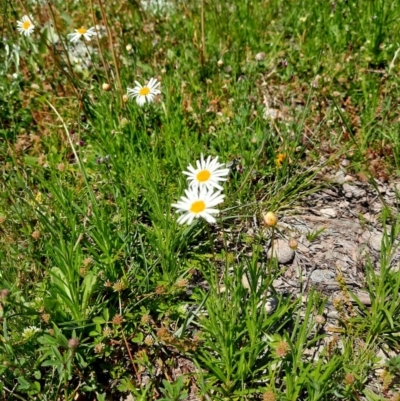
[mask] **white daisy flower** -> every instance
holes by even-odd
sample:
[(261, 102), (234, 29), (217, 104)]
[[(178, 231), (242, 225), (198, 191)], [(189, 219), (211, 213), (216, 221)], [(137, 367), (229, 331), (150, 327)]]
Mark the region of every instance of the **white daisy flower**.
[(139, 106), (143, 106), (146, 102), (150, 103), (154, 101), (155, 96), (162, 92), (158, 89), (160, 85), (156, 78), (151, 78), (147, 85), (142, 86), (138, 81), (135, 81), (136, 85), (133, 89), (131, 88), (127, 88), (127, 93), (130, 98), (136, 98), (136, 101)]
[(87, 41), (91, 41), (91, 37), (95, 35), (96, 35), (96, 31), (94, 27), (92, 27), (88, 29), (81, 27), (83, 28), (75, 29), (75, 33), (68, 34), (68, 36), (69, 40), (73, 43), (79, 41), (79, 39), (83, 36)]
[(18, 20), (17, 23), (17, 29), (20, 33), (25, 35), (26, 36), (30, 36), (33, 32), (35, 27), (33, 23), (33, 17), (30, 15), (24, 15), (19, 22)]
[(213, 192), (212, 187), (210, 190), (204, 187), (198, 188), (190, 188), (185, 190), (186, 196), (182, 196), (180, 200), (171, 206), (177, 209), (176, 213), (186, 212), (178, 218), (177, 222), (180, 224), (186, 223), (190, 225), (195, 218), (199, 218), (201, 217), (210, 223), (215, 223), (216, 219), (212, 216), (219, 213), (219, 210), (214, 208), (217, 205), (223, 202), (225, 195), (221, 195), (221, 191)]
[(201, 159), (196, 161), (197, 168), (195, 168), (190, 164), (188, 167), (188, 171), (184, 171), (183, 174), (187, 175), (190, 182), (188, 186), (195, 187), (206, 187), (207, 189), (216, 188), (220, 190), (224, 190), (218, 183), (218, 182), (227, 180), (226, 176), (229, 174), (229, 168), (224, 168), (225, 164), (218, 163), (218, 156), (212, 160), (210, 155), (205, 161), (203, 155), (201, 155)]

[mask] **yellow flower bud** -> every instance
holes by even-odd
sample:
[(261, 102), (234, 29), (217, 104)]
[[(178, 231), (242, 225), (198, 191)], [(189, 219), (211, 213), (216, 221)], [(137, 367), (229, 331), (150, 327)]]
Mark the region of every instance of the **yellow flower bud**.
[(275, 227), (278, 221), (278, 218), (276, 214), (272, 212), (266, 212), (268, 213), (264, 214), (263, 215), (264, 224), (269, 227)]

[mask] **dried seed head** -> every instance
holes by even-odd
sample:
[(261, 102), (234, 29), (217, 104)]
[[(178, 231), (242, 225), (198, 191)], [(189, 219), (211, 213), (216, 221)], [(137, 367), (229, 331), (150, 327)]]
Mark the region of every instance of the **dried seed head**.
[(40, 234), (41, 235), (39, 230), (35, 230), (31, 235), (34, 240), (38, 240), (40, 238)]
[(115, 282), (113, 286), (114, 291), (118, 292), (122, 292), (125, 288), (126, 290), (126, 283), (121, 280), (119, 280)]
[(7, 219), (3, 216), (0, 216), (0, 224), (5, 223), (3, 222)]
[(91, 258), (85, 258), (83, 262), (84, 267), (86, 267), (90, 265), (93, 261), (93, 259)]
[(70, 348), (72, 350), (76, 350), (78, 348), (79, 344), (79, 340), (76, 338), (71, 338), (68, 342), (68, 348)]
[(103, 343), (101, 343), (97, 344), (94, 348), (94, 352), (96, 353), (100, 353), (104, 350), (105, 346)]
[(46, 313), (43, 313), (41, 316), (41, 318), (44, 323), (48, 323), (50, 321), (51, 315)]
[(114, 325), (118, 325), (122, 324), (123, 320), (123, 317), (121, 315), (117, 314), (113, 317), (112, 322)]
[(278, 221), (278, 218), (276, 214), (272, 212), (267, 212), (267, 213), (263, 215), (263, 219), (266, 226), (271, 227), (275, 227)]
[(125, 103), (129, 101), (129, 96), (126, 94), (125, 93), (122, 97), (123, 102), (125, 102)]
[(57, 170), (62, 171), (66, 170), (65, 169), (65, 164), (63, 163), (59, 163), (57, 166)]
[(272, 390), (268, 390), (264, 392), (263, 397), (263, 401), (276, 401), (277, 399), (277, 397), (274, 391)]
[(351, 373), (347, 373), (345, 376), (345, 381), (346, 385), (350, 385), (354, 383), (355, 382), (355, 378), (353, 374)]
[(143, 325), (147, 324), (151, 321), (151, 317), (147, 314), (143, 315), (141, 318), (141, 322)]
[(4, 300), (9, 296), (10, 292), (8, 289), (2, 289), (0, 292), (0, 299), (3, 300)]
[(289, 345), (285, 340), (281, 341), (276, 345), (276, 355), (281, 358), (283, 358), (289, 353), (290, 349), (290, 347)]
[(319, 315), (318, 314), (315, 318), (316, 323), (321, 325), (325, 324), (326, 320), (324, 317), (325, 316)]
[(157, 337), (161, 340), (165, 342), (171, 342), (171, 339), (173, 342), (173, 338), (172, 336), (169, 332), (167, 328), (163, 327), (157, 330)]
[(151, 335), (147, 335), (144, 340), (144, 343), (148, 346), (150, 346), (154, 344), (154, 340), (152, 336)]
[(165, 289), (164, 285), (158, 285), (155, 290), (155, 292), (157, 295), (161, 295), (165, 293)]
[(181, 279), (176, 282), (176, 287), (181, 288), (186, 288), (188, 283), (188, 280), (186, 279)]
[(104, 337), (111, 337), (113, 332), (113, 331), (109, 326), (105, 326), (102, 332), (102, 333)]

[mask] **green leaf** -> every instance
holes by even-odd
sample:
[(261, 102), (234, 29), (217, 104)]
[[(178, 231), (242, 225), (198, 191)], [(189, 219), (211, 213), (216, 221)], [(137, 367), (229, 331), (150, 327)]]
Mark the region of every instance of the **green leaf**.
[(28, 390), (30, 387), (30, 383), (23, 377), (18, 377), (17, 379), (20, 384), (19, 383), (18, 389), (21, 390)]
[(40, 365), (44, 367), (49, 366), (57, 366), (62, 365), (62, 362), (60, 361), (50, 360), (46, 360), (48, 361), (45, 361)]
[(106, 323), (106, 321), (103, 317), (97, 316), (99, 317), (95, 317), (92, 319), (95, 324), (101, 324), (99, 325)]

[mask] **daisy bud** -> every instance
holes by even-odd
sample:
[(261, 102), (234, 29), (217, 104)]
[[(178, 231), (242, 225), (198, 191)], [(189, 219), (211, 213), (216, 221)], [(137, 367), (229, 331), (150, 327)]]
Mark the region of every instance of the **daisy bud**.
[(264, 224), (269, 227), (275, 227), (278, 221), (278, 218), (276, 214), (272, 212), (267, 212), (267, 213), (263, 215)]
[(292, 238), (291, 237), (288, 244), (289, 246), (292, 250), (296, 250), (298, 246), (298, 241), (297, 243), (296, 239)]
[(220, 59), (220, 61), (219, 59), (217, 63), (218, 67), (222, 67), (223, 65), (224, 64), (222, 59)]
[(131, 44), (127, 44), (129, 45), (126, 45), (126, 50), (129, 54), (131, 52), (133, 48)]
[(102, 84), (102, 88), (104, 91), (108, 91), (112, 89), (111, 88), (110, 84), (106, 83), (104, 83)]
[(129, 101), (129, 98), (127, 94), (124, 94), (122, 97), (122, 99), (125, 103)]

